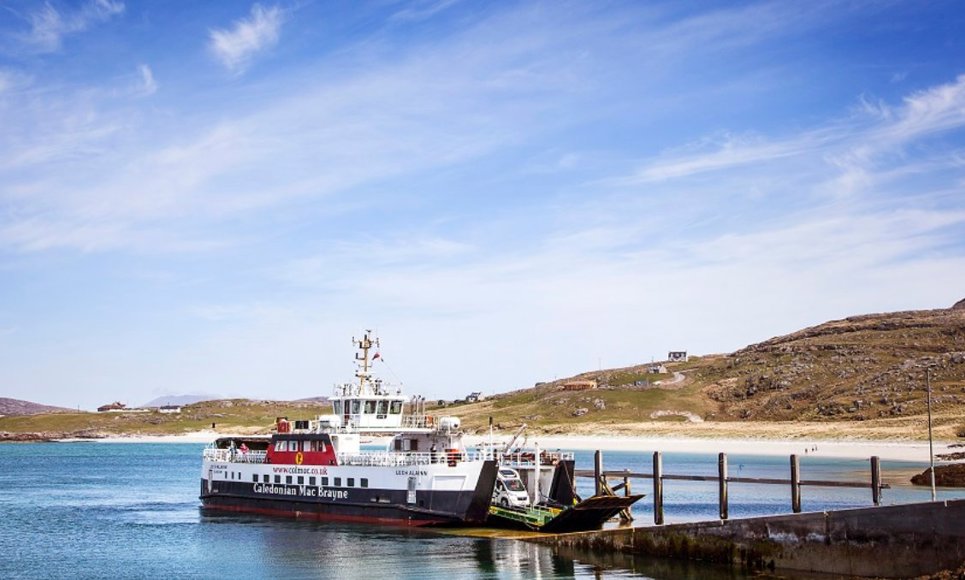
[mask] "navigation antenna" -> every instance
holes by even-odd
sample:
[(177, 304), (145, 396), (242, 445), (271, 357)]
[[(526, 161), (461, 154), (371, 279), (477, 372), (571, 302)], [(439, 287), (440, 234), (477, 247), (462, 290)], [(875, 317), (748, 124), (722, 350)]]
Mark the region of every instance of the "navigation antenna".
[(362, 339), (357, 339), (353, 337), (352, 342), (362, 352), (355, 355), (358, 367), (356, 372), (356, 376), (359, 380), (360, 389), (364, 388), (366, 383), (370, 380), (371, 376), (370, 370), (372, 363), (369, 358), (369, 353), (370, 349), (380, 347), (379, 340), (377, 337), (373, 339), (370, 337), (372, 330), (365, 329)]

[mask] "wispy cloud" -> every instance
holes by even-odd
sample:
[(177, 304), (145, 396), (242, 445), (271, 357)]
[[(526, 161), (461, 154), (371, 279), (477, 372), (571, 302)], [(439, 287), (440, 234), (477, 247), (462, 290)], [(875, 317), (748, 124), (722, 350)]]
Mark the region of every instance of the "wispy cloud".
[(209, 34), (209, 48), (216, 58), (228, 69), (234, 73), (243, 72), (255, 55), (273, 46), (277, 43), (281, 26), (283, 22), (283, 13), (277, 5), (266, 9), (257, 3), (252, 7), (250, 18), (236, 20), (231, 29), (212, 29)]
[(29, 14), (31, 29), (30, 33), (24, 37), (24, 42), (38, 52), (54, 52), (60, 49), (64, 37), (87, 30), (92, 25), (108, 20), (112, 17), (123, 13), (125, 9), (124, 3), (117, 0), (90, 0), (75, 10), (59, 10), (50, 3), (45, 3), (42, 8)]
[(391, 18), (392, 20), (409, 21), (416, 21), (425, 20), (457, 4), (461, 0), (420, 0), (411, 3), (401, 10), (395, 13)]
[(883, 127), (880, 131), (880, 137), (887, 137), (893, 142), (900, 142), (924, 136), (933, 133), (965, 126), (965, 73), (953, 82), (933, 87), (913, 93), (904, 99), (903, 104), (894, 114), (895, 121)]
[(155, 94), (158, 89), (158, 85), (155, 79), (151, 68), (145, 64), (138, 65), (138, 71), (140, 78), (140, 83), (135, 91), (136, 94), (147, 96)]
[(0, 69), (0, 96), (20, 89), (29, 85), (31, 81), (29, 76), (17, 71), (5, 69)]
[(813, 134), (780, 141), (770, 141), (760, 138), (746, 138), (726, 136), (721, 140), (712, 140), (714, 144), (709, 147), (703, 141), (698, 147), (703, 148), (712, 148), (710, 152), (696, 154), (670, 155), (647, 164), (631, 176), (617, 179), (613, 183), (621, 185), (647, 183), (691, 176), (709, 172), (720, 171), (755, 163), (767, 162), (795, 156), (807, 151), (814, 151), (823, 141)]
[(721, 139), (707, 139), (694, 143), (680, 151), (671, 151), (645, 163), (631, 175), (612, 180), (611, 184), (620, 185), (642, 184), (684, 178), (707, 173), (723, 172), (744, 166), (767, 164), (795, 158), (806, 162), (823, 159), (852, 178), (883, 154), (896, 151), (905, 145), (933, 134), (965, 127), (965, 74), (953, 81), (908, 95), (898, 106), (890, 106), (883, 101), (873, 101), (862, 95), (853, 117), (829, 123), (825, 126), (791, 135), (769, 139), (763, 136), (751, 138), (726, 135)]

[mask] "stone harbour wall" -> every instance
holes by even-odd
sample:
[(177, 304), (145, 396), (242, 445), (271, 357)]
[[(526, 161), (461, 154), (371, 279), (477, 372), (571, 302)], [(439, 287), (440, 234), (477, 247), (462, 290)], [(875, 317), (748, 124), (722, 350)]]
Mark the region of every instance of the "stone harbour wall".
[(613, 529), (533, 538), (536, 542), (596, 551), (619, 551), (659, 557), (697, 560), (727, 564), (746, 570), (793, 570), (841, 575), (889, 578), (907, 578), (960, 568), (965, 562), (965, 499), (936, 502), (753, 518), (647, 527)]

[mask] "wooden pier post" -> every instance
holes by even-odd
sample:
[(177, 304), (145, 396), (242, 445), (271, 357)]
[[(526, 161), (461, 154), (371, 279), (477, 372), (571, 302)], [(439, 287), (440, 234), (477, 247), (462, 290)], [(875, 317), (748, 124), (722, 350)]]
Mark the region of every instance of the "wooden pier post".
[(720, 453), (718, 462), (719, 472), (719, 511), (720, 519), (724, 520), (728, 519), (728, 500), (727, 477), (727, 458), (726, 453)]
[(880, 506), (881, 492), (881, 474), (880, 459), (877, 455), (870, 458), (871, 468), (871, 482), (873, 501), (874, 506)]
[(799, 457), (795, 454), (791, 454), (790, 459), (791, 485), (791, 500), (793, 513), (801, 513), (801, 495), (800, 472), (800, 468)]
[(654, 523), (661, 526), (664, 522), (663, 503), (662, 457), (662, 454), (658, 451), (653, 453), (653, 486), (654, 508)]
[(603, 475), (602, 458), (602, 452), (596, 449), (594, 457), (595, 494), (596, 497), (602, 494), (602, 479)]

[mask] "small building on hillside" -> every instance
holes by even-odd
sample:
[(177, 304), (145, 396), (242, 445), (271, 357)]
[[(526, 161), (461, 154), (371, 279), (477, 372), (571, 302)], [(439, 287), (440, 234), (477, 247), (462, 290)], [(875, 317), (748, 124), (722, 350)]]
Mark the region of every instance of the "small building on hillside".
[(97, 412), (104, 412), (121, 411), (126, 410), (126, 405), (116, 400), (115, 402), (98, 407)]
[(473, 403), (481, 401), (485, 398), (482, 392), (473, 392), (465, 398), (466, 402), (469, 403)]
[(593, 390), (598, 388), (598, 382), (595, 380), (575, 380), (562, 383), (563, 390), (570, 391)]
[(648, 369), (649, 374), (664, 374), (668, 372), (666, 367), (661, 364), (652, 364)]
[(171, 414), (172, 413), (181, 413), (181, 406), (175, 405), (165, 405), (158, 408), (158, 412), (163, 413)]
[(688, 358), (687, 351), (670, 351), (668, 354), (668, 361), (673, 362), (687, 362)]

